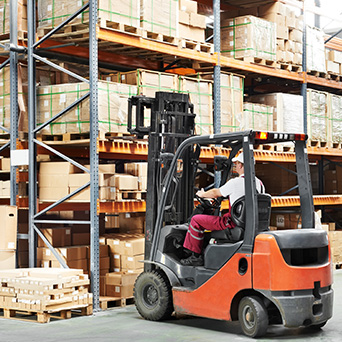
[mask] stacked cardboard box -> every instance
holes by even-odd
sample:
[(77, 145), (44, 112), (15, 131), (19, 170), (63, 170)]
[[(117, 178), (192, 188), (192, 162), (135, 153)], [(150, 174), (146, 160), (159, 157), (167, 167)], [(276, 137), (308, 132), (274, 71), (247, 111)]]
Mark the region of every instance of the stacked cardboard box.
[[(10, 31), (10, 1), (8, 0), (0, 0), (0, 35), (9, 35)], [(17, 0), (18, 12), (17, 22), (18, 26), (18, 33), (27, 32), (27, 0)]]
[(179, 37), (182, 38), (196, 41), (201, 42), (205, 42), (206, 17), (204, 15), (198, 14), (197, 7), (197, 2), (190, 0), (179, 0)]
[(341, 51), (325, 49), (326, 55), (326, 68), (327, 72), (336, 75), (341, 75), (342, 73), (342, 53)]
[(149, 33), (159, 34), (170, 37), (178, 37), (178, 0), (140, 0), (140, 8), (141, 14), (140, 19), (142, 28)]
[(329, 137), (328, 124), (329, 115), (328, 112), (328, 93), (314, 90), (312, 89), (308, 89), (307, 94), (307, 120), (308, 134), (310, 139), (317, 141), (326, 142), (330, 141)]
[(324, 73), (326, 73), (326, 60), (325, 53), (324, 36), (324, 32), (320, 29), (313, 27), (307, 26), (306, 29), (307, 38), (306, 38), (307, 68), (308, 71), (314, 71)]
[(105, 279), (105, 295), (110, 297), (129, 298), (133, 297), (133, 290), (135, 281), (139, 273), (114, 272), (106, 274)]
[(298, 65), (302, 65), (302, 56), (303, 48), (302, 44), (303, 38), (303, 22), (302, 17), (297, 17), (294, 11), (280, 2), (276, 2), (269, 4), (259, 6), (258, 11), (259, 17), (263, 18), (276, 24), (277, 52), (277, 62)]
[[(105, 27), (109, 26), (107, 22), (119, 23), (135, 27), (139, 27), (140, 22), (139, 11), (139, 0), (132, 0), (128, 1), (122, 0), (98, 0), (98, 15), (101, 25)], [(84, 5), (84, 1), (76, 1), (72, 2), (64, 0), (58, 1), (58, 5), (55, 5), (55, 0), (38, 0), (38, 28), (53, 28), (59, 25)], [(71, 25), (80, 24), (85, 24), (89, 22), (89, 9), (72, 21)]]
[(87, 275), (83, 274), (82, 270), (74, 269), (52, 269), (28, 268), (26, 269), (16, 269), (0, 271), (0, 298), (1, 308), (10, 309), (17, 309), (27, 311), (42, 311), (55, 310), (55, 311), (87, 306), (92, 304), (92, 294), (88, 292), (87, 287), (90, 283)]
[(210, 80), (204, 80), (199, 78), (195, 78), (183, 76), (179, 77), (179, 92), (189, 94), (190, 101), (194, 106), (194, 113), (196, 114), (195, 121), (195, 126), (196, 134), (202, 135), (211, 134), (213, 133), (213, 106), (212, 102), (213, 94), (212, 96), (213, 82)]
[(5, 171), (10, 171), (10, 158), (0, 158), (0, 170)]
[(17, 208), (14, 206), (0, 206), (0, 216), (2, 219), (2, 223), (0, 226), (0, 269), (6, 269), (15, 268), (16, 264), (16, 259), (17, 237)]
[(273, 107), (265, 105), (252, 103), (244, 103), (244, 109), (240, 126), (240, 130), (248, 130), (246, 129), (273, 131)]
[(133, 233), (135, 234), (140, 233), (144, 234), (145, 224), (145, 213), (121, 213), (118, 215), (119, 225), (119, 232), (122, 233)]
[(143, 268), (143, 263), (138, 261), (144, 260), (144, 254), (145, 240), (143, 234), (127, 234), (121, 233), (119, 234), (114, 234), (106, 235), (103, 239), (103, 243), (107, 244), (110, 248), (111, 270), (117, 272), (136, 272), (140, 273)]
[[(132, 96), (137, 94), (137, 89), (135, 86), (119, 84), (111, 82), (99, 81), (98, 86), (99, 120), (99, 131), (103, 133), (112, 132), (127, 132), (127, 109), (128, 111), (127, 99)], [(89, 92), (89, 85), (85, 83), (75, 83), (71, 84), (67, 84), (44, 86), (38, 88), (38, 113), (37, 117), (38, 125), (43, 123), (54, 116)], [(80, 133), (90, 132), (89, 98), (87, 99), (45, 128), (41, 132), (47, 134)]]
[(263, 59), (269, 61), (276, 61), (276, 28), (275, 24), (266, 20), (250, 15), (221, 20), (221, 52), (224, 56), (242, 59), (254, 58)]
[(270, 225), (277, 228), (277, 230), (290, 229), (300, 229), (301, 227), (301, 215), (299, 214), (273, 214), (272, 212), (271, 216)]
[(324, 193), (327, 194), (342, 194), (342, 167), (341, 167), (337, 165), (336, 164), (334, 169), (325, 170), (324, 173)]
[(303, 100), (302, 96), (298, 95), (279, 93), (272, 93), (270, 94), (260, 95), (256, 95), (248, 97), (249, 102), (261, 103), (273, 107), (273, 130), (281, 132), (290, 132), (303, 133)]
[(139, 191), (146, 191), (147, 189), (147, 170), (148, 166), (147, 162), (140, 162), (136, 163), (125, 163), (124, 165), (124, 169), (125, 173), (133, 176), (138, 177), (138, 187)]
[[(239, 131), (243, 110), (244, 84), (244, 76), (226, 72), (221, 72), (220, 77), (221, 103), (221, 133)], [(202, 73), (198, 75), (204, 79), (214, 80), (214, 75), (211, 73)]]
[(342, 263), (342, 231), (335, 230), (337, 231), (330, 231), (328, 232), (329, 236), (329, 240), (331, 245), (331, 250), (332, 262), (335, 264), (341, 265)]
[(0, 181), (0, 198), (9, 198), (10, 196), (10, 182), (9, 180), (7, 181)]

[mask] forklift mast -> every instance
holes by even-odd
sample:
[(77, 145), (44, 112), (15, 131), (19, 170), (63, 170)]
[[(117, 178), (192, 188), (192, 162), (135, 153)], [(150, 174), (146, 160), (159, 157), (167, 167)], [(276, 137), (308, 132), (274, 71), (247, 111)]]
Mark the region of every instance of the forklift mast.
[[(193, 111), (193, 106), (189, 101), (189, 94), (162, 92), (157, 92), (155, 98), (140, 96), (134, 96), (129, 99), (128, 106), (128, 131), (141, 139), (148, 134), (148, 164), (146, 210), (145, 247), (145, 259), (149, 259), (159, 203), (164, 185), (164, 180), (176, 150), (183, 141), (194, 134), (195, 122), (195, 115)], [(199, 152), (189, 148), (177, 168), (177, 172), (172, 181), (172, 186), (175, 191), (168, 192), (175, 195), (168, 197), (163, 219), (166, 224), (178, 224), (185, 221), (192, 214), (193, 206), (194, 173), (197, 167)], [(144, 124), (149, 120), (149, 125)], [(176, 191), (178, 187), (181, 191)]]

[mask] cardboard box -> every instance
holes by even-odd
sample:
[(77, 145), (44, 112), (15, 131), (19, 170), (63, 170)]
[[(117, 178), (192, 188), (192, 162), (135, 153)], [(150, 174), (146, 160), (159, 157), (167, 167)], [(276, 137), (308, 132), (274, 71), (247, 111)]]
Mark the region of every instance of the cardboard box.
[(0, 269), (3, 270), (10, 269), (14, 269), (16, 266), (16, 251), (14, 250), (0, 250)]
[(123, 255), (133, 256), (141, 254), (143, 254), (145, 250), (145, 238), (143, 237), (133, 237), (125, 240), (124, 249)]
[(85, 245), (89, 245), (90, 243), (90, 233), (88, 232), (84, 232), (86, 233), (73, 233), (72, 236), (72, 245), (74, 246)]
[(138, 190), (138, 178), (134, 176), (125, 174), (117, 174), (113, 177), (115, 177), (115, 186), (117, 190)]
[(139, 177), (147, 177), (148, 165), (148, 163), (146, 162), (139, 162), (137, 163), (125, 163), (124, 166), (124, 170), (126, 174), (128, 174)]
[(112, 270), (117, 269), (121, 269), (121, 255), (119, 254), (110, 254), (110, 269)]
[(0, 160), (1, 170), (6, 171), (10, 171), (11, 164), (10, 163), (10, 158), (1, 158)]
[(68, 175), (74, 173), (82, 173), (84, 172), (72, 164), (68, 162), (42, 162), (41, 164), (40, 162), (39, 170), (40, 174), (46, 174), (61, 175), (59, 174)]
[[(52, 246), (57, 247), (62, 247), (71, 246), (71, 229), (69, 228), (40, 228), (41, 231)], [(39, 236), (38, 238), (38, 247), (46, 247), (45, 243), (43, 241)]]
[(124, 269), (131, 269), (129, 270), (139, 269), (143, 268), (144, 265), (142, 261), (144, 261), (144, 254), (139, 255), (132, 256), (122, 255), (121, 258), (121, 268)]
[[(87, 250), (88, 250), (86, 246), (73, 246), (69, 247), (65, 247), (55, 248), (55, 249), (61, 256), (65, 261), (70, 261), (74, 260), (87, 259)], [(37, 258), (43, 260), (57, 260), (48, 247), (38, 247), (37, 250)], [(72, 268), (76, 268), (78, 267), (74, 267)]]
[(39, 187), (39, 200), (44, 201), (55, 201), (60, 199), (68, 195), (69, 193), (69, 187), (65, 186), (66, 187)]
[(17, 207), (13, 206), (3, 205), (0, 208), (0, 216), (2, 220), (2, 224), (0, 226), (0, 250), (12, 250), (16, 249), (17, 245)]
[(106, 285), (115, 285), (119, 286), (134, 285), (136, 279), (139, 273), (131, 273), (115, 272), (111, 272), (106, 275)]
[(128, 298), (133, 297), (133, 293), (134, 285), (127, 285), (123, 286), (117, 285), (106, 285), (106, 296), (113, 297)]

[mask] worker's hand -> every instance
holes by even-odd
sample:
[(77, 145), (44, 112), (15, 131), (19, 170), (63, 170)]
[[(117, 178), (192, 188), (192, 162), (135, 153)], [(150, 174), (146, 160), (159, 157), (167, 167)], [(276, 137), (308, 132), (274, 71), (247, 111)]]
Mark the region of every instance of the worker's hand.
[(202, 189), (197, 191), (196, 195), (199, 197), (203, 197), (203, 196), (205, 192), (203, 188)]

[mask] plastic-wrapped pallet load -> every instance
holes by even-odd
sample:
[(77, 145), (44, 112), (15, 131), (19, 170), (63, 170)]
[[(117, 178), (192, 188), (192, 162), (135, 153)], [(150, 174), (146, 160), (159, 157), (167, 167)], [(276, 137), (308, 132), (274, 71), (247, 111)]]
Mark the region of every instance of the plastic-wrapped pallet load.
[(212, 90), (213, 81), (189, 77), (181, 76), (179, 79), (179, 92), (189, 94), (190, 101), (194, 106), (194, 113), (196, 114), (195, 121), (195, 126), (196, 134), (200, 135), (213, 134), (213, 112), (212, 97), (213, 99)]
[[(0, 0), (0, 35), (8, 35), (10, 32), (10, 0)], [(18, 12), (18, 33), (25, 31), (26, 33), (27, 29), (27, 0), (17, 0)]]
[(303, 124), (303, 99), (301, 95), (288, 94), (280, 93), (270, 93), (272, 94), (259, 95), (255, 95), (248, 98), (248, 102), (253, 102), (265, 104), (274, 107), (273, 118), (273, 130), (281, 132), (290, 132), (301, 133), (304, 131)]
[[(127, 85), (110, 82), (99, 81), (98, 86), (99, 120), (99, 131), (103, 133), (112, 132), (127, 132), (127, 112), (128, 110), (127, 99), (132, 96), (137, 94), (137, 87), (132, 85)], [(74, 83), (72, 84), (65, 84), (46, 86), (38, 88), (38, 125), (44, 122), (57, 114), (62, 110), (89, 92), (89, 85), (85, 83)], [(82, 102), (60, 118), (42, 130), (46, 134), (82, 133), (90, 131), (89, 110), (89, 99)]]
[(327, 109), (328, 99), (328, 94), (324, 92), (308, 89), (307, 94), (307, 120), (308, 134), (310, 139), (316, 141), (327, 142), (329, 141), (328, 132), (328, 113)]
[[(243, 109), (244, 85), (244, 76), (226, 72), (221, 72), (220, 77), (221, 103), (221, 133), (232, 132), (239, 130)], [(215, 76), (211, 73), (201, 73), (199, 77), (206, 79), (213, 80)]]
[(244, 103), (244, 109), (240, 126), (240, 130), (248, 130), (246, 129), (273, 131), (273, 107), (265, 105), (253, 103)]
[(275, 23), (271, 22), (252, 16), (244, 16), (225, 20), (221, 23), (221, 53), (225, 56), (236, 58), (245, 58), (247, 57), (264, 59), (270, 61), (276, 61), (276, 28)]
[(146, 31), (152, 33), (160, 34), (171, 37), (178, 37), (178, 0), (140, 0), (141, 20), (141, 27)]
[(307, 37), (306, 41), (307, 53), (307, 71), (315, 71), (325, 73), (326, 71), (325, 53), (324, 38), (324, 32), (318, 28), (307, 26)]
[[(140, 23), (139, 11), (140, 5), (139, 0), (132, 0), (128, 1), (124, 0), (98, 0), (98, 16), (102, 26), (107, 26), (107, 22), (119, 23), (135, 27), (139, 27)], [(87, 3), (83, 0), (72, 1), (60, 0), (38, 0), (38, 28), (54, 28), (60, 24), (84, 5)], [(86, 10), (75, 19), (69, 25), (81, 24), (89, 22), (89, 10)]]
[(329, 123), (329, 134), (333, 143), (341, 143), (342, 141), (342, 96), (340, 96), (332, 94), (328, 94), (328, 101)]

